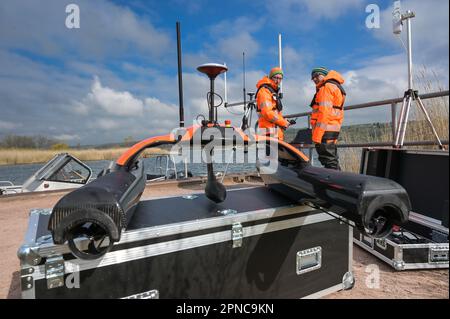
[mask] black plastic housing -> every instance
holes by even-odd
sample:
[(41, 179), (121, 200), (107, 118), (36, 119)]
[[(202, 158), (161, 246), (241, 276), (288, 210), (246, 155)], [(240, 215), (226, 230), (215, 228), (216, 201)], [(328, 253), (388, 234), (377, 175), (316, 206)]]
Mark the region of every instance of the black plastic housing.
[(302, 168), (291, 168), (279, 165), (275, 174), (261, 174), (264, 181), (270, 187), (297, 201), (308, 202), (353, 221), (364, 232), (374, 237), (384, 237), (391, 233), (393, 225), (401, 225), (407, 222), (411, 206), (408, 194), (402, 186), (389, 179), (339, 171), (308, 165)]
[(117, 167), (107, 174), (100, 177), (86, 185), (66, 195), (60, 199), (53, 209), (49, 222), (48, 228), (52, 233), (53, 240), (55, 244), (64, 244), (69, 238), (70, 232), (76, 227), (84, 223), (91, 223), (99, 227), (103, 230), (104, 234), (109, 236), (110, 241), (115, 242), (120, 240), (121, 233), (122, 229), (126, 227), (132, 216), (145, 187), (145, 176), (142, 165), (138, 162), (133, 170), (130, 173), (123, 168)]

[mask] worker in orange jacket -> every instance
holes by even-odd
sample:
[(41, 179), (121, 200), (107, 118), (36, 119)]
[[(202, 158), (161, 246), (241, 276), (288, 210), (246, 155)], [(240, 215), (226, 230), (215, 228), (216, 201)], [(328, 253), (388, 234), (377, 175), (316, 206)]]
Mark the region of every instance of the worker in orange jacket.
[(269, 76), (264, 76), (257, 84), (256, 100), (257, 104), (257, 111), (259, 118), (259, 128), (266, 129), (266, 135), (277, 136), (279, 140), (284, 140), (284, 135), (283, 130), (287, 129), (291, 123), (282, 116), (282, 105), (279, 93), (279, 89), (283, 76), (283, 72), (281, 68), (276, 67), (270, 70)]
[(312, 70), (311, 77), (316, 86), (316, 93), (311, 103), (312, 111), (311, 119), (312, 135), (312, 140), (315, 144), (316, 150), (319, 156), (319, 160), (324, 167), (332, 169), (340, 170), (338, 154), (336, 145), (343, 121), (344, 115), (343, 105), (345, 101), (346, 93), (342, 85), (345, 81), (340, 74), (333, 70), (330, 71), (323, 67), (319, 67)]

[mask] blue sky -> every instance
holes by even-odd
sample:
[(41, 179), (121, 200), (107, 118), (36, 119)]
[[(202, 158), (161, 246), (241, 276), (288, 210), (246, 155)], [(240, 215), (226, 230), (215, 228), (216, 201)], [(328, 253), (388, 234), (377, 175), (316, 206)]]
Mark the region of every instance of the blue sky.
[[(61, 139), (72, 145), (118, 142), (129, 136), (138, 139), (165, 133), (177, 126), (178, 103), (175, 22), (181, 21), (182, 35), (184, 91), (187, 123), (199, 113), (207, 114), (206, 97), (209, 81), (195, 70), (197, 65), (209, 62), (228, 63), (228, 102), (242, 101), (242, 52), (246, 53), (246, 89), (251, 92), (258, 80), (278, 63), (277, 37), (280, 32), (283, 38), (283, 65), (285, 73), (284, 89), (286, 113), (306, 112), (315, 89), (308, 75), (314, 66), (322, 65), (343, 73), (348, 94), (347, 105), (356, 103), (401, 96), (406, 88), (406, 55), (400, 41), (392, 33), (391, 21), (392, 1), (338, 0), (223, 1), (189, 0), (141, 1), (74, 0), (20, 1), (7, 0), (0, 3), (0, 138), (8, 134), (31, 135), (39, 134)], [(449, 2), (445, 0), (404, 0), (402, 8), (415, 10), (417, 16), (413, 21), (415, 70), (433, 82), (433, 89), (448, 89), (449, 57)], [(382, 107), (369, 110), (346, 112), (346, 124), (391, 120), (387, 108)], [(80, 29), (68, 29), (65, 25), (66, 16), (65, 7), (71, 3), (77, 4), (80, 9)], [(380, 28), (368, 29), (365, 25), (367, 4), (376, 4), (380, 9)], [(239, 124), (240, 118), (220, 108), (219, 116)], [(223, 97), (223, 78), (218, 78), (216, 86)], [(424, 83), (417, 79), (416, 86), (421, 90)], [(231, 112), (240, 113), (237, 106)]]

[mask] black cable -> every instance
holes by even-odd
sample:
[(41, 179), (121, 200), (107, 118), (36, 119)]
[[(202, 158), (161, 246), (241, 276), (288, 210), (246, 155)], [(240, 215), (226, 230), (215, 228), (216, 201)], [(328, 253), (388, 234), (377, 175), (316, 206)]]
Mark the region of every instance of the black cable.
[(347, 224), (348, 226), (355, 227), (355, 225), (350, 224), (350, 223), (339, 215), (335, 214), (332, 214), (326, 210), (319, 206), (313, 204), (309, 202), (304, 202), (303, 204), (310, 207), (321, 211), (327, 214), (343, 223)]
[[(196, 121), (199, 125), (200, 124), (207, 119), (206, 118), (203, 114), (198, 114), (196, 117)], [(199, 122), (198, 120), (200, 116), (201, 117), (203, 118), (203, 121)]]
[[(223, 103), (223, 98), (218, 94), (214, 92), (214, 96), (216, 96), (220, 99), (220, 103), (217, 105), (211, 106), (214, 107), (218, 107), (222, 105)], [(208, 92), (207, 95), (207, 103), (209, 107), (211, 104), (211, 92)]]

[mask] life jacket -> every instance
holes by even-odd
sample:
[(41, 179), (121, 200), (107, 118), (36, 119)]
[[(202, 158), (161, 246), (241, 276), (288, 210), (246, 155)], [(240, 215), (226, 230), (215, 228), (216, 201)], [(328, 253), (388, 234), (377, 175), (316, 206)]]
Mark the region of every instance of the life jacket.
[(316, 89), (316, 92), (310, 104), (310, 107), (312, 107), (317, 104), (316, 99), (318, 91), (319, 93), (320, 88), (324, 86), (327, 83), (331, 83), (337, 86), (339, 89), (343, 97), (343, 101), (342, 101), (341, 105), (333, 105), (332, 107), (336, 109), (342, 110), (344, 105), (346, 96), (346, 92), (343, 87), (337, 80), (333, 79), (329, 79), (325, 81), (324, 82), (321, 86)]
[[(273, 98), (276, 102), (276, 109), (280, 112), (282, 111), (283, 107), (280, 96), (279, 91), (274, 89), (273, 87), (268, 84), (262, 84), (257, 90), (255, 96), (256, 99), (258, 95), (258, 94), (261, 89), (261, 88), (265, 88), (269, 90), (271, 93)], [(257, 111), (260, 112), (259, 105), (257, 107)]]

